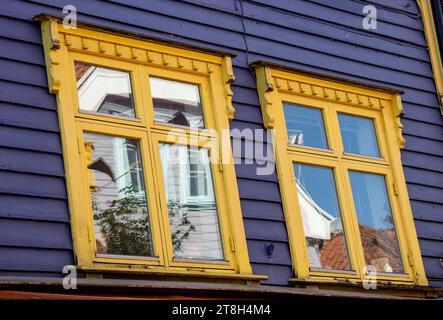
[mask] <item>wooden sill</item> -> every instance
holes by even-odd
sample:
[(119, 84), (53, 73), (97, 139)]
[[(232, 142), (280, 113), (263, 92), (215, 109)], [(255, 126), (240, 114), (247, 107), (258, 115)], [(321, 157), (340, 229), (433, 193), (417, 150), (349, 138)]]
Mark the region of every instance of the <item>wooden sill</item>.
[(410, 283), (389, 283), (389, 281), (378, 281), (375, 289), (365, 289), (362, 283), (343, 280), (344, 281), (327, 281), (323, 280), (290, 278), (289, 281), (294, 287), (301, 288), (305, 288), (321, 290), (329, 290), (351, 292), (368, 295), (374, 294), (377, 295), (382, 295), (392, 297), (427, 298), (434, 298), (438, 297), (438, 293), (442, 288), (435, 288), (427, 286), (421, 286)]

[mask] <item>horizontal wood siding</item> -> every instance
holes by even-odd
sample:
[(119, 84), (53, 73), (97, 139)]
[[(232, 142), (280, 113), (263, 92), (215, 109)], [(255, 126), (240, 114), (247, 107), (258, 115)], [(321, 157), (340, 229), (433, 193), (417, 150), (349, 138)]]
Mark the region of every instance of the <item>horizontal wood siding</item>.
[[(253, 0), (194, 0), (172, 1), (138, 0), (69, 0), (77, 8), (80, 20), (109, 27), (141, 33), (149, 36), (233, 52), (238, 56), (233, 60), (236, 79), (233, 86), (236, 114), (231, 129), (263, 128), (255, 82), (247, 64), (255, 60), (266, 60), (284, 65), (379, 85), (391, 86), (404, 90), (403, 100), (405, 112), (403, 120), (406, 145), (402, 155), (408, 187), (428, 278), (434, 285), (443, 284), (443, 269), (439, 261), (443, 254), (443, 126), (437, 103), (431, 68), (418, 7), (413, 0), (373, 0), (367, 2), (376, 5), (379, 17), (377, 31), (367, 31), (362, 28), (363, 1), (346, 0), (341, 1), (323, 0), (303, 1)], [(31, 21), (33, 15), (44, 12), (60, 15), (63, 2), (56, 0), (1, 0), (0, 17), (0, 180), (8, 182), (0, 184), (0, 232), (0, 261), (0, 274), (14, 273), (57, 274), (64, 265), (72, 262), (72, 255), (61, 150), (54, 96), (48, 95), (39, 27)], [(287, 279), (292, 275), (290, 253), (276, 174), (269, 176), (256, 176), (255, 165), (237, 164), (236, 169), (250, 257), (255, 273), (266, 274), (270, 277), (266, 284), (287, 285)], [(273, 243), (275, 249), (269, 258), (264, 246)], [(14, 234), (15, 227), (24, 231)]]

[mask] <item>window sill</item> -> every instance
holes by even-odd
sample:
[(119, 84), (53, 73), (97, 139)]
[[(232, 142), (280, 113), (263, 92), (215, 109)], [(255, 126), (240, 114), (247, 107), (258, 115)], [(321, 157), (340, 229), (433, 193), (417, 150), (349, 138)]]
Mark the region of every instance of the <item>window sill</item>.
[(385, 295), (389, 297), (395, 296), (399, 297), (422, 298), (434, 298), (438, 296), (435, 288), (427, 286), (420, 286), (410, 282), (398, 282), (386, 280), (379, 280), (376, 284), (376, 288), (372, 289), (365, 289), (360, 279), (356, 281), (353, 279), (328, 280), (324, 279), (306, 279), (290, 278), (289, 283), (298, 288), (303, 288), (323, 290), (354, 292), (365, 294), (370, 294)]
[(148, 280), (157, 280), (161, 279), (166, 281), (217, 282), (236, 284), (244, 284), (259, 285), (261, 280), (267, 280), (269, 276), (261, 275), (235, 273), (233, 270), (219, 270), (195, 268), (194, 271), (192, 267), (179, 269), (168, 268), (153, 266), (147, 266), (143, 267), (137, 266), (128, 266), (102, 265), (84, 266), (77, 266), (78, 272), (88, 278), (130, 278)]

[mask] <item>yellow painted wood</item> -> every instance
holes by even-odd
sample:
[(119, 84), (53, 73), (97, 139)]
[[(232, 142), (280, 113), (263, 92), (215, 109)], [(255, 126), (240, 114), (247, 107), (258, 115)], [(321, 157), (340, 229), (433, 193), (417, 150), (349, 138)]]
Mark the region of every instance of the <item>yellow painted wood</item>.
[(423, 23), (425, 34), (427, 40), (432, 69), (434, 74), (434, 79), (436, 87), (439, 100), (441, 114), (443, 115), (443, 73), (442, 54), (439, 49), (438, 41), (433, 15), (431, 4), (430, 1), (432, 0), (417, 0), (421, 10), (421, 15)]
[[(56, 93), (63, 150), (69, 206), (76, 264), (83, 270), (90, 272), (125, 272), (199, 276), (221, 279), (225, 278), (240, 279), (247, 281), (258, 281), (268, 277), (253, 275), (249, 260), (229, 136), (229, 123), (234, 114), (230, 85), (234, 79), (230, 57), (225, 57), (122, 36), (87, 28), (65, 29), (52, 17), (41, 20), (41, 25), (50, 93)], [(139, 141), (154, 247), (155, 257), (120, 257), (96, 254), (94, 228), (90, 198), (90, 182), (85, 161), (88, 151), (83, 139), (84, 131), (130, 138)], [(163, 182), (162, 169), (158, 147), (160, 142), (179, 143), (207, 148), (215, 161), (212, 165), (212, 172), (225, 260), (220, 262), (181, 260), (174, 259)], [(132, 119), (79, 111), (74, 61), (96, 65), (128, 72), (131, 77), (131, 83), (135, 106), (136, 118)], [(149, 80), (150, 76), (158, 77), (195, 84), (200, 88), (206, 129), (192, 129), (155, 123)], [(228, 136), (221, 144), (219, 138), (227, 132)]]
[[(427, 285), (404, 176), (401, 160), (400, 151), (404, 146), (400, 116), (403, 115), (400, 94), (371, 89), (327, 79), (314, 77), (261, 65), (256, 67), (257, 82), (262, 108), (263, 121), (266, 127), (274, 132), (274, 146), (276, 162), (294, 269), (299, 280), (328, 282), (335, 282), (344, 280), (360, 284), (364, 278), (363, 270), (366, 265), (363, 252), (349, 178), (349, 169), (380, 174), (385, 177), (405, 272), (405, 275), (381, 274), (377, 276), (378, 281), (411, 285)], [(293, 166), (294, 162), (328, 167), (333, 169), (342, 216), (347, 245), (353, 270), (349, 272), (318, 270), (310, 270), (301, 215), (298, 202)], [(283, 107), (283, 103), (295, 104), (320, 109), (322, 112), (329, 150), (292, 145), (288, 143)], [(369, 157), (344, 153), (337, 113), (342, 113), (369, 118), (373, 120), (381, 157)]]

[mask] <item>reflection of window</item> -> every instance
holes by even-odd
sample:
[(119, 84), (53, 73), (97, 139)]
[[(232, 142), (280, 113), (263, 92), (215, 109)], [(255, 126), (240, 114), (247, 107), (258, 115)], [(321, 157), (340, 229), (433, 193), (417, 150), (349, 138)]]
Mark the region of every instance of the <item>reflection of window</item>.
[(418, 241), (413, 228), (413, 220), (403, 173), (399, 150), (402, 146), (401, 125), (396, 117), (401, 107), (400, 98), (393, 94), (283, 71), (264, 64), (256, 65), (257, 78), (264, 123), (274, 129), (275, 153), (280, 187), (291, 244), (294, 249), (293, 260), (297, 278), (318, 281), (334, 281), (339, 278), (355, 281), (363, 281), (368, 266), (377, 271), (377, 280), (405, 283), (426, 283), (418, 246)]

